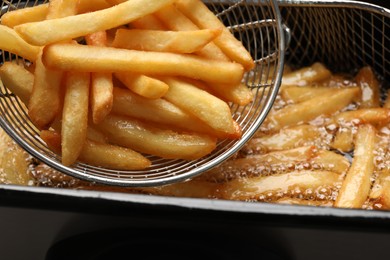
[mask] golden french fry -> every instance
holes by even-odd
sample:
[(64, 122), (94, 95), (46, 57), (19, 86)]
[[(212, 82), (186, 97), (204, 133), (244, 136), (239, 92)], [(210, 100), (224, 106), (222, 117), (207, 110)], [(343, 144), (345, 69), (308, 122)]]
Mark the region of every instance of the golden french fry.
[(372, 200), (377, 204), (378, 202), (381, 206), (381, 208), (379, 209), (385, 210), (389, 210), (390, 208), (390, 173), (388, 168), (386, 168), (379, 172), (377, 177), (374, 183), (369, 196), (370, 200)]
[(198, 26), (203, 29), (212, 28), (222, 28), (222, 34), (214, 40), (215, 44), (232, 60), (243, 65), (246, 70), (252, 69), (255, 65), (251, 55), (239, 40), (235, 38), (233, 34), (229, 30), (218, 18), (215, 14), (211, 12), (208, 8), (202, 1), (198, 0), (179, 0), (174, 3), (180, 11), (184, 14)]
[(142, 74), (149, 74), (171, 76), (184, 76), (201, 80), (208, 82), (214, 82), (234, 84), (240, 82), (243, 76), (243, 68), (240, 64), (228, 62), (224, 62), (206, 59), (193, 55), (156, 52), (147, 52), (132, 50), (119, 49), (107, 47), (89, 46), (70, 44), (54, 44), (45, 47), (43, 58), (45, 65), (51, 68), (66, 70), (74, 70), (88, 72), (130, 72)]
[(63, 111), (61, 134), (62, 158), (62, 163), (67, 166), (73, 164), (78, 158), (84, 145), (87, 136), (88, 118), (88, 105), (90, 82), (90, 73), (68, 72), (65, 79), (65, 93)]
[[(101, 167), (106, 167), (111, 169), (124, 170), (135, 170), (144, 169), (150, 166), (151, 162), (147, 158), (140, 154), (130, 149), (112, 145), (93, 141), (91, 140), (86, 140), (82, 148), (78, 159), (83, 162), (96, 166)], [(61, 137), (58, 133), (51, 131), (45, 130), (41, 132), (41, 137), (46, 143), (50, 149), (57, 153), (61, 152)]]
[(266, 195), (269, 193), (287, 193), (297, 188), (303, 191), (310, 189), (316, 189), (320, 187), (334, 187), (339, 183), (340, 179), (339, 180), (340, 175), (336, 173), (328, 171), (315, 171), (303, 170), (301, 171), (296, 171), (266, 176), (247, 178), (240, 178), (221, 184), (219, 196), (224, 199), (237, 200), (257, 200), (262, 195)]
[(232, 135), (236, 133), (236, 128), (233, 121), (230, 109), (227, 103), (187, 82), (174, 78), (167, 78), (169, 77), (161, 79), (169, 85), (169, 89), (164, 98), (174, 104), (186, 111), (194, 115), (198, 118), (217, 131), (226, 133)]
[(77, 10), (79, 14), (85, 13), (92, 12), (108, 8), (111, 6), (106, 0), (93, 0), (95, 1), (87, 0), (79, 0), (77, 7)]
[[(92, 115), (92, 119), (95, 124), (101, 122), (107, 114), (109, 114), (111, 111), (113, 103), (113, 84), (112, 73), (91, 73), (91, 86), (90, 103)], [(105, 31), (101, 31), (92, 34), (86, 35), (85, 39), (88, 45), (99, 46), (107, 46), (107, 34)]]
[(344, 126), (349, 126), (363, 124), (367, 123), (379, 126), (387, 125), (390, 121), (390, 108), (378, 108), (365, 108), (354, 110), (342, 112), (338, 114), (333, 117), (331, 123), (335, 123)]
[(95, 142), (102, 143), (108, 143), (108, 138), (100, 131), (96, 129), (93, 125), (89, 125), (87, 129), (87, 139), (88, 139)]
[(25, 151), (12, 140), (3, 129), (0, 129), (0, 167), (1, 177), (0, 182), (4, 184), (27, 185), (31, 185), (34, 180), (33, 176), (31, 175), (29, 159), (30, 158), (29, 154)]
[(318, 200), (309, 200), (294, 198), (290, 198), (286, 197), (277, 200), (273, 203), (283, 204), (294, 205), (301, 205), (323, 207), (329, 207), (333, 206), (333, 201), (325, 200), (326, 201)]
[(1, 24), (9, 27), (12, 28), (17, 25), (32, 22), (40, 21), (45, 20), (48, 12), (49, 5), (48, 3), (46, 4), (42, 4), (31, 7), (21, 8), (23, 9), (18, 9), (8, 12), (4, 13), (1, 17)]
[(155, 15), (151, 14), (142, 17), (132, 22), (131, 21), (130, 27), (133, 28), (141, 29), (154, 30), (165, 30), (165, 26), (164, 25)]
[(361, 102), (360, 107), (365, 108), (372, 108), (379, 107), (380, 105), (380, 85), (378, 80), (373, 70), (370, 66), (365, 66), (359, 70), (356, 76), (355, 75), (355, 80), (358, 86), (360, 86), (362, 90), (362, 98)]
[[(42, 53), (41, 51), (36, 62), (35, 61), (34, 82), (33, 88), (28, 107), (31, 120), (37, 127), (41, 129), (48, 128), (50, 124), (54, 121), (56, 116), (61, 112), (61, 84), (63, 76), (63, 72), (49, 69), (44, 66), (42, 62)], [(77, 11), (76, 8), (78, 0), (72, 0), (68, 1), (62, 0), (52, 0), (49, 4), (48, 11), (46, 19), (55, 19), (59, 17), (63, 17), (75, 15)]]
[(0, 50), (7, 51), (29, 60), (33, 62), (38, 58), (41, 48), (36, 46), (31, 45), (25, 41), (12, 29), (4, 25), (0, 25)]
[(93, 122), (96, 124), (102, 121), (106, 115), (110, 113), (112, 108), (113, 100), (113, 88), (112, 73), (91, 73), (91, 86), (90, 103), (92, 115)]
[(319, 116), (326, 115), (331, 115), (337, 112), (355, 100), (360, 97), (361, 91), (357, 86), (353, 88), (349, 88), (341, 89), (336, 93), (328, 93), (326, 96), (325, 94), (300, 103), (289, 105), (275, 112), (270, 114), (269, 119), (272, 126), (274, 130), (277, 130), (287, 126), (293, 125), (302, 122), (307, 122), (314, 119)]
[(286, 101), (292, 101), (293, 103), (297, 103), (302, 102), (315, 97), (321, 96), (325, 94), (326, 95), (329, 93), (335, 93), (340, 90), (336, 88), (325, 87), (321, 87), (301, 86), (289, 86), (291, 87), (286, 87), (281, 89), (280, 94), (282, 98)]
[(377, 141), (376, 130), (373, 126), (367, 124), (359, 126), (355, 139), (355, 144), (354, 157), (350, 168), (348, 171), (340, 189), (334, 205), (335, 207), (354, 208), (361, 208), (368, 197), (371, 184), (370, 178), (374, 171), (374, 152)]
[(353, 132), (351, 128), (346, 128), (343, 127), (339, 128), (333, 139), (332, 143), (330, 144), (332, 148), (342, 152), (351, 152), (353, 148), (353, 136), (354, 138)]
[[(218, 84), (214, 83), (209, 85), (209, 87), (215, 95), (228, 102), (232, 102), (236, 104), (242, 105), (246, 105), (250, 103), (253, 99), (253, 95), (251, 91), (244, 85), (240, 83), (236, 84), (226, 83), (228, 84)], [(154, 13), (170, 30), (182, 31), (195, 30), (199, 30), (199, 27), (193, 23), (190, 19), (181, 12), (173, 5), (169, 5)], [(224, 61), (228, 61), (230, 60), (220, 48), (213, 42), (211, 42), (202, 49), (195, 53), (198, 55), (206, 58)]]
[(311, 167), (314, 169), (318, 169), (331, 171), (336, 173), (343, 174), (349, 169), (350, 165), (350, 163), (348, 159), (344, 156), (335, 152), (327, 150), (322, 150), (321, 148), (316, 154), (310, 161)]
[(321, 138), (321, 129), (320, 127), (304, 124), (302, 125), (296, 125), (281, 129), (278, 133), (266, 135), (259, 137), (255, 137), (248, 141), (242, 149), (242, 151), (249, 154), (256, 153), (257, 147), (262, 147), (262, 148), (270, 151), (291, 149), (296, 147), (303, 146), (314, 143)]
[(185, 197), (196, 198), (204, 198), (215, 199), (217, 195), (218, 184), (202, 181), (192, 180), (190, 181), (184, 182), (155, 187), (136, 188), (135, 190), (139, 192), (146, 193), (163, 196)]
[(53, 19), (65, 17), (77, 14), (77, 8), (79, 0), (52, 0), (49, 2), (49, 6), (47, 12), (46, 19)]
[(93, 141), (87, 140), (83, 147), (82, 151), (80, 154), (80, 160), (89, 164), (112, 169), (125, 170), (135, 170), (144, 169), (150, 166), (151, 162), (145, 157), (139, 153), (127, 148), (116, 146), (114, 145), (98, 143)]
[[(174, 2), (174, 0), (149, 1), (148, 3), (142, 0), (132, 0), (105, 9), (92, 12), (55, 19), (41, 21), (22, 24), (15, 26), (14, 29), (28, 42), (34, 45), (43, 46), (52, 43), (75, 38), (83, 36), (94, 32), (101, 31), (117, 27), (128, 23), (141, 17), (154, 12), (165, 6)], [(57, 28), (54, 30), (51, 28)]]
[(85, 40), (88, 45), (97, 46), (107, 46), (107, 35), (106, 31), (99, 31), (84, 36)]
[(215, 130), (199, 119), (183, 110), (165, 99), (148, 99), (135, 94), (128, 90), (116, 87), (114, 87), (114, 99), (112, 112), (121, 115), (129, 116), (135, 118), (173, 127), (179, 130), (179, 129), (188, 131), (201, 133), (217, 137), (222, 139), (227, 138), (237, 138)]
[(101, 123), (96, 126), (99, 129), (107, 136), (110, 142), (115, 144), (133, 149), (138, 152), (150, 154), (165, 158), (185, 159), (187, 160), (198, 159), (214, 150), (216, 146), (216, 139), (211, 137), (199, 134), (193, 134), (179, 133), (164, 129), (126, 117), (113, 115), (108, 115)]
[(160, 98), (166, 94), (169, 88), (167, 84), (160, 80), (144, 75), (132, 73), (118, 72), (120, 73), (115, 73), (115, 77), (119, 79), (126, 87), (135, 93), (143, 97), (151, 99), (155, 99)]
[(208, 86), (213, 94), (219, 97), (225, 101), (228, 102), (232, 102), (241, 106), (244, 106), (249, 104), (249, 103), (253, 101), (254, 96), (252, 92), (248, 87), (243, 84), (233, 84), (235, 85), (227, 84), (215, 84), (209, 83)]
[(26, 105), (28, 105), (34, 82), (34, 75), (26, 69), (12, 62), (5, 62), (0, 68), (0, 76), (1, 80), (6, 87), (18, 97), (19, 97), (22, 102)]
[(302, 68), (283, 75), (282, 82), (282, 86), (292, 85), (294, 86), (298, 85), (299, 86), (303, 86), (315, 83), (316, 82), (320, 82), (330, 78), (332, 74), (330, 70), (325, 67), (322, 63), (316, 62), (310, 66), (304, 67)]
[(231, 159), (203, 174), (195, 178), (198, 180), (204, 180), (216, 182), (223, 182), (238, 178), (260, 176), (271, 171), (274, 169), (279, 169), (288, 167), (290, 165), (294, 165), (300, 162), (309, 162), (316, 154), (316, 148), (313, 146), (308, 146), (287, 150), (279, 151), (258, 155), (251, 155), (241, 158)]
[(28, 113), (34, 125), (41, 129), (48, 128), (55, 118), (60, 111), (61, 107), (61, 85), (63, 74), (61, 71), (57, 71), (46, 68), (42, 62), (41, 56), (39, 56), (35, 64), (34, 78), (34, 82), (31, 95), (29, 100), (28, 107)]
[[(168, 29), (176, 31), (195, 31), (201, 29), (193, 23), (189, 18), (182, 13), (173, 5), (169, 5), (159, 10), (154, 15), (162, 21), (162, 22)], [(200, 56), (211, 59), (219, 60), (224, 61), (231, 61), (220, 48), (213, 42), (207, 44), (204, 48), (195, 53)]]
[(112, 44), (112, 47), (136, 50), (164, 52), (183, 53), (193, 53), (203, 48), (207, 44), (215, 39), (222, 31), (218, 29), (208, 29), (192, 31), (169, 31), (138, 29), (118, 29), (114, 40)]

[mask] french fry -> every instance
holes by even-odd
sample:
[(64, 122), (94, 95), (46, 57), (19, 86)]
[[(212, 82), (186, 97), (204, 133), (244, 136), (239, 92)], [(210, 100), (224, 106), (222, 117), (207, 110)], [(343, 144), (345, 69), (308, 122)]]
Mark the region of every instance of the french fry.
[(312, 158), (316, 156), (316, 148), (313, 146), (308, 146), (287, 150), (277, 151), (259, 155), (251, 155), (241, 158), (231, 159), (203, 174), (195, 178), (198, 180), (205, 180), (215, 182), (223, 182), (238, 178), (247, 177), (255, 177), (263, 175), (265, 172), (269, 171), (271, 167), (276, 168), (286, 167), (291, 164), (294, 165), (300, 162), (309, 162)]
[(35, 63), (34, 80), (31, 96), (30, 95), (28, 106), (28, 113), (30, 117), (32, 122), (40, 129), (44, 129), (48, 128), (55, 118), (60, 111), (61, 107), (61, 91), (60, 91), (63, 75), (62, 71), (57, 71), (46, 68), (42, 62), (41, 56), (40, 55)]
[(78, 158), (84, 145), (87, 136), (88, 118), (88, 102), (90, 83), (90, 73), (68, 72), (65, 79), (65, 93), (63, 111), (61, 135), (62, 157), (62, 163), (67, 166), (73, 164)]
[[(159, 10), (154, 14), (168, 29), (176, 31), (195, 31), (201, 29), (196, 25), (186, 16), (181, 12), (173, 5), (169, 5)], [(207, 44), (203, 49), (199, 50), (196, 54), (202, 57), (218, 60), (225, 61), (231, 61), (220, 48), (213, 42)]]
[(46, 19), (51, 20), (49, 19), (53, 19), (65, 17), (77, 14), (77, 8), (79, 0), (52, 0), (49, 2), (49, 6), (47, 12)]
[(130, 27), (133, 28), (141, 29), (154, 30), (164, 30), (166, 29), (164, 25), (154, 14), (150, 14), (142, 17), (130, 23)]
[(17, 25), (32, 22), (41, 21), (45, 19), (47, 15), (49, 7), (49, 6), (48, 2), (47, 4), (42, 4), (31, 7), (21, 8), (23, 9), (18, 9), (8, 12), (4, 13), (1, 17), (1, 24), (7, 26), (11, 28), (15, 27)]
[[(229, 83), (223, 84), (219, 84), (213, 83), (208, 85), (213, 93), (218, 96), (222, 99), (228, 102), (232, 102), (236, 104), (242, 105), (246, 105), (250, 103), (253, 99), (253, 93), (244, 85), (240, 83), (236, 84)], [(156, 16), (164, 23), (167, 28), (171, 30), (182, 31), (192, 31), (199, 30), (199, 27), (193, 23), (190, 19), (181, 12), (173, 5), (168, 5), (155, 13), (155, 17)], [(196, 52), (197, 55), (210, 59), (224, 61), (230, 61), (230, 59), (213, 41), (200, 50)]]
[(20, 99), (26, 106), (28, 105), (34, 82), (34, 75), (26, 69), (12, 62), (5, 62), (0, 68), (0, 76), (1, 80), (6, 87), (16, 95), (20, 98)]
[(363, 124), (367, 123), (379, 126), (385, 125), (390, 122), (390, 108), (382, 108), (378, 107), (376, 108), (363, 108), (356, 110), (347, 111), (339, 113), (333, 117), (331, 123), (335, 122), (336, 123), (342, 125), (348, 124), (349, 126)]
[(300, 171), (293, 171), (291, 172), (273, 175), (249, 178), (240, 178), (221, 184), (219, 197), (231, 200), (257, 200), (261, 195), (265, 195), (269, 193), (279, 193), (277, 192), (285, 193), (290, 192), (294, 189), (298, 188), (303, 191), (309, 189), (315, 189), (319, 187), (333, 187), (339, 183), (340, 179), (339, 180), (340, 175), (336, 173), (328, 171), (315, 171), (304, 170)]
[(326, 95), (329, 93), (338, 93), (336, 92), (340, 90), (336, 88), (325, 87), (321, 87), (301, 86), (289, 86), (291, 87), (286, 87), (281, 89), (280, 94), (282, 98), (286, 101), (291, 101), (294, 103), (299, 103), (315, 97), (321, 96), (325, 94)]
[(333, 142), (332, 140), (331, 146), (332, 148), (342, 152), (351, 152), (353, 148), (353, 140), (354, 136), (353, 132), (351, 128), (348, 128), (340, 127), (334, 137)]
[(108, 139), (102, 132), (98, 130), (92, 125), (88, 125), (87, 130), (87, 139), (98, 143), (108, 143)]
[(88, 72), (132, 72), (146, 75), (151, 74), (168, 76), (185, 76), (209, 82), (229, 83), (232, 84), (241, 82), (243, 74), (243, 67), (237, 63), (225, 62), (210, 60), (192, 55), (156, 52), (148, 52), (93, 46), (87, 46), (71, 44), (54, 44), (45, 47), (43, 56), (44, 64), (53, 69), (70, 70), (74, 70)]
[(333, 206), (333, 201), (312, 200), (307, 200), (303, 199), (293, 198), (284, 197), (275, 201), (274, 203), (280, 204), (295, 205), (300, 205), (322, 207), (329, 207)]
[(29, 159), (29, 154), (25, 151), (13, 141), (3, 129), (0, 129), (0, 168), (1, 178), (0, 182), (4, 184), (25, 185), (30, 185), (33, 183), (34, 179), (30, 172)]
[(198, 26), (203, 29), (217, 28), (221, 28), (222, 32), (220, 36), (215, 39), (215, 44), (232, 60), (243, 65), (246, 70), (250, 70), (254, 68), (255, 65), (251, 55), (246, 49), (240, 41), (236, 39), (232, 33), (228, 29), (208, 8), (202, 1), (198, 0), (179, 0), (175, 2), (175, 4), (179, 10)]
[(121, 146), (130, 148), (138, 152), (150, 154), (165, 158), (185, 159), (186, 160), (198, 159), (214, 150), (216, 146), (216, 138), (211, 137), (199, 134), (193, 134), (177, 133), (172, 131), (159, 128), (150, 124), (145, 123), (126, 117), (113, 115), (109, 115), (96, 127), (99, 129), (106, 135), (111, 143)]
[(92, 12), (108, 8), (111, 6), (106, 0), (93, 0), (95, 1), (87, 0), (79, 0), (78, 2), (77, 9), (77, 13), (80, 14), (85, 13)]
[(340, 189), (334, 205), (336, 207), (351, 208), (361, 208), (368, 197), (371, 184), (370, 178), (374, 170), (374, 152), (377, 141), (376, 130), (373, 126), (367, 124), (359, 126), (355, 139), (355, 144), (354, 157), (350, 168), (348, 171)]
[(350, 165), (350, 163), (348, 159), (344, 156), (335, 152), (328, 150), (327, 150), (322, 149), (317, 151), (316, 155), (310, 160), (310, 164), (312, 165), (312, 168), (318, 168), (322, 170), (326, 170), (334, 172), (340, 174), (344, 174), (349, 169)]
[(169, 31), (138, 29), (118, 29), (114, 40), (112, 44), (112, 47), (136, 50), (164, 52), (183, 53), (193, 53), (203, 48), (207, 44), (215, 39), (222, 31), (218, 29), (208, 29), (193, 31)]
[(360, 107), (365, 108), (372, 108), (379, 107), (380, 105), (380, 85), (378, 80), (373, 70), (370, 66), (365, 66), (359, 70), (356, 76), (355, 75), (355, 80), (358, 86), (360, 86), (362, 90), (362, 100), (360, 106)]
[(248, 141), (242, 149), (243, 152), (249, 153), (256, 153), (257, 147), (261, 146), (262, 147), (269, 151), (284, 150), (315, 143), (315, 141), (321, 138), (321, 133), (320, 128), (310, 125), (304, 124), (302, 125), (296, 125), (281, 129), (278, 133), (266, 135), (259, 137), (255, 137)]
[[(162, 80), (169, 85), (169, 89), (164, 98), (174, 104), (195, 116), (217, 131), (226, 133), (230, 135), (235, 135), (237, 129), (233, 121), (230, 109), (227, 103), (187, 82), (173, 78), (163, 78)], [(237, 133), (238, 138), (241, 134)]]
[(160, 98), (166, 94), (169, 88), (167, 84), (160, 80), (144, 75), (132, 73), (118, 72), (120, 73), (115, 73), (115, 77), (119, 79), (126, 87), (135, 93), (143, 97), (151, 99), (156, 99)]
[(332, 74), (330, 70), (325, 67), (322, 63), (316, 62), (310, 66), (304, 67), (302, 68), (283, 75), (282, 82), (282, 88), (285, 86), (303, 86), (323, 81), (330, 78)]
[(206, 198), (215, 199), (217, 195), (218, 184), (203, 181), (191, 180), (192, 181), (172, 184), (155, 187), (136, 188), (135, 190), (139, 192), (162, 196), (186, 197), (195, 198)]
[[(140, 154), (130, 149), (125, 148), (108, 144), (97, 142), (89, 140), (86, 140), (82, 148), (80, 153), (79, 160), (85, 163), (96, 166), (100, 167), (104, 167), (112, 169), (123, 170), (135, 170), (144, 169), (150, 166), (151, 162), (147, 158)], [(45, 130), (41, 132), (41, 137), (46, 143), (50, 149), (57, 153), (61, 151), (61, 138), (60, 134), (52, 131)]]
[(310, 121), (321, 115), (331, 115), (337, 112), (358, 98), (359, 98), (361, 93), (360, 88), (356, 87), (354, 88), (349, 88), (341, 89), (336, 93), (328, 93), (328, 95), (324, 95), (317, 97), (311, 99), (300, 103), (290, 105), (283, 108), (275, 112), (270, 114), (269, 119), (272, 126), (274, 130), (277, 130), (287, 126)]
[(389, 210), (390, 208), (390, 173), (388, 168), (386, 168), (378, 173), (378, 175), (376, 179), (370, 192), (369, 198), (377, 203), (381, 204), (382, 205), (381, 209), (384, 210)]
[(232, 102), (241, 106), (244, 106), (250, 104), (253, 100), (254, 96), (251, 90), (245, 85), (241, 83), (239, 84), (226, 84), (210, 83), (208, 85), (211, 90), (214, 94), (222, 99), (227, 102)]
[(128, 90), (122, 88), (114, 87), (114, 99), (112, 112), (121, 115), (129, 116), (135, 118), (160, 124), (169, 126), (179, 130), (183, 130), (201, 133), (217, 137), (222, 139), (227, 138), (237, 138), (226, 134), (226, 133), (217, 131), (206, 124), (199, 119), (184, 111), (180, 108), (165, 99), (148, 99), (135, 94)]
[[(49, 69), (45, 67), (42, 62), (42, 51), (41, 51), (35, 64), (34, 79), (34, 83), (28, 107), (28, 113), (33, 123), (40, 129), (46, 129), (54, 121), (56, 117), (61, 111), (61, 102), (62, 104), (61, 95), (61, 85), (63, 76), (63, 72)], [(48, 12), (46, 18), (47, 20), (63, 17), (71, 16), (76, 14), (77, 0), (63, 1), (65, 0), (53, 0), (49, 2)], [(47, 108), (50, 111), (46, 111)]]
[[(101, 10), (93, 12), (70, 16), (61, 18), (21, 24), (14, 27), (18, 34), (28, 42), (34, 45), (42, 46), (56, 42), (67, 40), (83, 36), (94, 32), (101, 31), (117, 27), (128, 23), (141, 17), (154, 12), (165, 6), (174, 2), (174, 0), (170, 0), (150, 1), (146, 2), (142, 0), (133, 0)], [(54, 30), (51, 28), (57, 28)]]
[(26, 59), (30, 61), (34, 61), (38, 58), (41, 48), (36, 46), (31, 45), (25, 41), (12, 29), (4, 25), (0, 25), (0, 49), (17, 55)]
[[(112, 73), (91, 73), (91, 84), (90, 103), (92, 115), (92, 121), (96, 124), (102, 121), (107, 114), (111, 111), (113, 103), (113, 86)], [(98, 46), (107, 46), (107, 34), (105, 31), (102, 31), (91, 34), (85, 36), (86, 43), (89, 45)]]
[(80, 160), (89, 164), (107, 168), (111, 169), (126, 170), (136, 170), (148, 168), (151, 164), (150, 160), (138, 153), (130, 149), (113, 145), (107, 144), (98, 143), (93, 141), (87, 140), (83, 147), (82, 151), (80, 154)]

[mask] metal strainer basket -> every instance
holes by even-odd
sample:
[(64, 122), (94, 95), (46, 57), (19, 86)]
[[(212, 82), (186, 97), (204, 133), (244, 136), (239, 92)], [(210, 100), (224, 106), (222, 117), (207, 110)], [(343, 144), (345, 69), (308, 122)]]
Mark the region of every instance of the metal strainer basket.
[[(239, 123), (243, 131), (243, 137), (238, 140), (224, 140), (219, 142), (216, 149), (212, 153), (201, 159), (192, 161), (178, 160), (170, 160), (149, 156), (152, 166), (144, 170), (130, 171), (121, 171), (92, 166), (79, 162), (69, 167), (62, 165), (60, 157), (49, 150), (39, 136), (39, 132), (32, 124), (22, 103), (4, 86), (0, 86), (0, 123), (3, 129), (19, 144), (34, 157), (54, 168), (68, 175), (84, 180), (111, 185), (128, 186), (156, 186), (185, 180), (193, 177), (223, 162), (239, 150), (251, 137), (265, 118), (277, 94), (280, 83), (284, 61), (284, 51), (285, 45), (284, 34), (277, 2), (273, 0), (249, 0), (245, 1), (229, 0), (204, 1), (208, 6), (247, 48), (256, 62), (255, 68), (244, 76), (244, 81), (248, 87), (254, 89), (255, 97), (254, 101), (246, 106), (239, 106), (234, 104), (230, 106), (235, 120)], [(45, 3), (49, 1), (11, 1), (2, 1), (1, 10), (2, 14), (12, 10)], [(16, 58), (15, 55), (1, 51), (1, 62)], [(19, 58), (19, 62), (27, 62)]]
[(294, 1), (282, 0), (278, 2), (283, 19), (283, 21), (290, 31), (291, 40), (286, 51), (285, 62), (295, 68), (307, 66), (317, 61), (323, 63), (335, 73), (353, 73), (365, 65), (371, 66), (385, 82), (389, 82), (390, 76), (390, 70), (388, 70), (390, 63), (390, 10), (371, 3), (378, 2), (388, 5), (385, 1), (345, 1), (335, 0), (331, 1), (325, 0), (318, 1), (306, 0)]

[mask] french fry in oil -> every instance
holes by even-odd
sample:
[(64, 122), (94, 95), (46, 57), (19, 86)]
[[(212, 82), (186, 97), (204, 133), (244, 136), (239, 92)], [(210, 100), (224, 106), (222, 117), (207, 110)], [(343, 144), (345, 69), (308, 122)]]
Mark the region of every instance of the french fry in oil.
[(240, 178), (221, 184), (219, 196), (224, 199), (237, 200), (258, 200), (261, 195), (266, 195), (269, 193), (288, 193), (295, 189), (299, 189), (302, 191), (309, 189), (316, 189), (320, 187), (333, 187), (339, 183), (340, 179), (340, 175), (330, 171), (317, 171), (304, 170), (300, 171), (294, 171), (286, 173), (277, 174), (266, 176), (247, 178)]
[(300, 69), (291, 71), (290, 73), (286, 73), (283, 77), (282, 82), (282, 87), (287, 86), (304, 86), (316, 83), (316, 82), (320, 82), (327, 79), (331, 77), (332, 74), (330, 70), (323, 65), (322, 63), (316, 62), (310, 66), (304, 67)]
[(372, 108), (379, 107), (380, 105), (380, 84), (373, 70), (370, 66), (365, 66), (359, 70), (356, 76), (355, 75), (355, 80), (357, 84), (362, 90), (362, 98), (361, 102), (360, 107), (365, 108)]
[(356, 88), (349, 88), (341, 89), (336, 93), (330, 93), (296, 104), (289, 105), (270, 114), (269, 120), (273, 129), (277, 130), (287, 126), (290, 126), (295, 124), (308, 122), (320, 116), (329, 116), (337, 112), (351, 103), (358, 98), (359, 98), (361, 93), (360, 88), (354, 87)]
[(368, 197), (371, 184), (371, 177), (374, 171), (374, 152), (377, 141), (376, 130), (373, 126), (367, 124), (359, 126), (355, 141), (354, 157), (350, 168), (347, 172), (341, 187), (337, 198), (335, 202), (335, 207), (354, 208), (361, 208)]
[(257, 148), (260, 147), (269, 151), (281, 150), (285, 150), (314, 143), (321, 138), (322, 133), (321, 128), (311, 125), (305, 124), (301, 124), (303, 125), (292, 126), (281, 129), (279, 132), (267, 134), (259, 137), (255, 137), (248, 141), (241, 150), (242, 152), (250, 154), (251, 153), (256, 153)]
[(222, 182), (241, 177), (247, 177), (260, 176), (276, 169), (276, 171), (283, 169), (287, 170), (290, 167), (294, 167), (296, 164), (301, 163), (308, 162), (314, 158), (317, 152), (315, 146), (308, 146), (287, 150), (277, 151), (264, 154), (247, 156), (242, 158), (231, 159), (217, 167), (197, 177), (197, 179), (218, 182)]

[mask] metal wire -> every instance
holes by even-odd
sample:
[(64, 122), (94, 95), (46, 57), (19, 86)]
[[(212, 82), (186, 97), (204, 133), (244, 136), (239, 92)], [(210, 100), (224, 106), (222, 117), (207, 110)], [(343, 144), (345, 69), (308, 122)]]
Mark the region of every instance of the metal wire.
[[(185, 180), (193, 177), (223, 162), (234, 154), (251, 138), (265, 118), (269, 111), (277, 94), (280, 83), (284, 61), (284, 34), (279, 9), (275, 0), (215, 0), (205, 2), (209, 7), (244, 45), (250, 52), (256, 61), (256, 65), (254, 69), (245, 75), (244, 82), (247, 86), (254, 89), (255, 97), (253, 102), (246, 106), (241, 106), (230, 104), (234, 119), (239, 123), (243, 131), (243, 137), (238, 140), (224, 140), (219, 142), (216, 149), (209, 155), (195, 161), (175, 160), (168, 160), (152, 156), (147, 157), (152, 161), (152, 166), (148, 169), (136, 171), (121, 171), (96, 167), (82, 163), (77, 163), (68, 168), (61, 164), (61, 158), (49, 150), (39, 136), (39, 132), (28, 119), (26, 111), (22, 103), (10, 99), (15, 99), (5, 86), (0, 86), (0, 125), (12, 138), (33, 156), (50, 166), (68, 175), (81, 179), (105, 184), (136, 187), (162, 185)], [(2, 14), (8, 11), (44, 3), (48, 1), (3, 1), (1, 7)], [(18, 57), (2, 51), (1, 58), (2, 62)], [(19, 58), (19, 62), (27, 62)]]
[(390, 71), (388, 70), (390, 63), (390, 10), (382, 7), (363, 2), (347, 1), (328, 1), (324, 0), (320, 1), (289, 1), (281, 0), (279, 4), (284, 22), (291, 31), (291, 42), (286, 52), (286, 63), (299, 67), (305, 66), (317, 61), (323, 62), (326, 66), (339, 73), (350, 73), (355, 71), (365, 65), (369, 65), (388, 82), (390, 78)]

